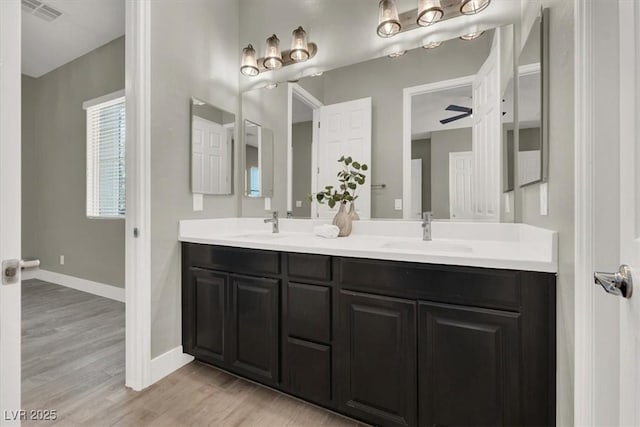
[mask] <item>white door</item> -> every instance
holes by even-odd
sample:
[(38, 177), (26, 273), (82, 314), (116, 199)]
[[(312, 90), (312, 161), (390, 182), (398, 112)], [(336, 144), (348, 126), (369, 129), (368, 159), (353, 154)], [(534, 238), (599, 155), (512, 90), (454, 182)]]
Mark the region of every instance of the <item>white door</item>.
[[(369, 170), (365, 172), (367, 176), (364, 186), (358, 188), (356, 204), (357, 212), (362, 219), (371, 218), (371, 138), (372, 110), (371, 97), (357, 100), (320, 107), (320, 134), (318, 144), (318, 164), (316, 192), (323, 190), (328, 184), (338, 188), (338, 181), (337, 174), (340, 169), (339, 159), (344, 155), (369, 166)], [(330, 209), (326, 203), (317, 207), (317, 217), (324, 218), (332, 218), (338, 208)]]
[(226, 194), (230, 192), (230, 179), (228, 171), (228, 163), (227, 159), (229, 149), (228, 144), (227, 131), (222, 125), (196, 116), (193, 118), (192, 169), (193, 193), (218, 194)]
[(474, 218), (472, 193), (473, 189), (473, 152), (451, 152), (449, 155), (449, 193), (450, 219), (470, 219)]
[(412, 219), (421, 219), (422, 217), (423, 202), (422, 197), (423, 176), (422, 163), (422, 159), (411, 159), (411, 199)]
[(502, 115), (501, 104), (501, 80), (500, 63), (501, 54), (500, 32), (496, 30), (489, 56), (478, 72), (472, 86), (473, 92), (473, 122), (472, 126), (474, 183), (473, 195), (474, 203), (474, 214), (477, 219), (496, 221), (500, 221), (500, 207), (501, 185), (500, 181), (501, 161)]
[[(0, 6), (0, 190), (0, 261), (19, 260), (21, 256), (21, 116), (20, 13), (20, 2), (16, 0), (1, 0)], [(3, 281), (0, 285), (0, 425), (19, 425), (19, 411), (21, 399), (21, 304), (20, 269), (17, 270), (16, 282), (12, 284), (4, 284), (4, 266), (2, 270)]]
[[(623, 0), (606, 3), (594, 2), (592, 12), (604, 26), (593, 33), (593, 71), (596, 83), (589, 106), (598, 120), (584, 124), (594, 132), (585, 138), (593, 141), (592, 182), (578, 187), (578, 195), (593, 194), (592, 203), (580, 201), (576, 208), (584, 210), (583, 218), (590, 212), (593, 217), (592, 235), (582, 239), (578, 234), (576, 250), (593, 254), (587, 262), (576, 259), (577, 271), (576, 293), (580, 296), (576, 301), (576, 366), (576, 423), (597, 425), (640, 426), (640, 168), (640, 50), (640, 3)], [(615, 274), (622, 265), (629, 265), (633, 289), (630, 297), (604, 292), (605, 285), (615, 292), (628, 290)], [(577, 162), (578, 172), (586, 182), (590, 177), (582, 175), (590, 167)], [(600, 271), (595, 279), (602, 285), (590, 283), (592, 268)], [(584, 106), (576, 105), (578, 112)], [(578, 138), (575, 144), (583, 144)], [(602, 76), (612, 77), (603, 80)]]

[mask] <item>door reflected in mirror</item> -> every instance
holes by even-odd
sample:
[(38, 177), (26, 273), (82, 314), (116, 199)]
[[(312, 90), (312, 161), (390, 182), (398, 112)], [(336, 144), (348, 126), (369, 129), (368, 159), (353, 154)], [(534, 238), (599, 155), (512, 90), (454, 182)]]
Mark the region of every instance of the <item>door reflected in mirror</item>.
[(273, 133), (269, 130), (264, 128), (260, 125), (249, 120), (244, 120), (244, 147), (245, 183), (245, 197), (256, 198), (270, 197), (273, 193)]
[(191, 188), (193, 193), (217, 195), (228, 195), (233, 193), (233, 154), (235, 135), (235, 115), (215, 107), (199, 99), (192, 98), (191, 105)]

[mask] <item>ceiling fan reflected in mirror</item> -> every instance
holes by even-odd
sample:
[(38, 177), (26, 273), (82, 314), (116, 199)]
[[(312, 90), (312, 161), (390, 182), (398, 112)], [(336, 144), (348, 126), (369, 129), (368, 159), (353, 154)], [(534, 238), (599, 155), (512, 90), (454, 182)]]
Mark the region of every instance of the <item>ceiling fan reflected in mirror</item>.
[(458, 120), (471, 116), (472, 116), (473, 110), (472, 108), (460, 106), (459, 105), (451, 104), (444, 109), (447, 111), (458, 112), (463, 113), (458, 115), (440, 120), (440, 123), (444, 125), (452, 122)]

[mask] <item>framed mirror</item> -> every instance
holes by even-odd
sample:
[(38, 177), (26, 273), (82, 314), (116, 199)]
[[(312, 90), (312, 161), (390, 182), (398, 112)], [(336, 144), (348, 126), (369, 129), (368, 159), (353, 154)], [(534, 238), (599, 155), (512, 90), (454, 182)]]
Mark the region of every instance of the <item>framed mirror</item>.
[(548, 66), (547, 56), (548, 48), (548, 9), (544, 9), (536, 20), (530, 30), (518, 59), (518, 83), (519, 87), (518, 106), (518, 142), (517, 161), (518, 171), (517, 182), (520, 187), (546, 181), (548, 173), (548, 82), (546, 78)]
[(244, 138), (244, 145), (243, 154), (245, 173), (245, 197), (258, 198), (271, 197), (273, 194), (273, 132), (256, 123), (245, 119), (243, 132)]
[(235, 114), (222, 110), (199, 99), (192, 97), (191, 104), (191, 189), (193, 193), (216, 195), (229, 195), (233, 193), (233, 156), (235, 136)]

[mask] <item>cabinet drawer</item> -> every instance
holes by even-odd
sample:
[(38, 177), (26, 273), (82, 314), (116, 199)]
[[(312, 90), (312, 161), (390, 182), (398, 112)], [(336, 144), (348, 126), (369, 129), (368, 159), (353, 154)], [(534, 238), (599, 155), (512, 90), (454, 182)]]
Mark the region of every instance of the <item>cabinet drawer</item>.
[(288, 274), (290, 278), (295, 279), (322, 281), (330, 281), (332, 276), (331, 271), (331, 256), (304, 254), (292, 253), (288, 255)]
[(261, 275), (274, 276), (280, 274), (280, 252), (240, 248), (188, 243), (183, 243), (183, 262), (190, 266), (253, 275)]
[(283, 380), (290, 392), (298, 396), (317, 403), (328, 404), (331, 400), (331, 347), (289, 337), (286, 343), (283, 367), (284, 371)]
[(516, 271), (454, 266), (436, 265), (349, 258), (339, 258), (338, 282), (342, 288), (412, 299), (417, 299), (507, 310), (519, 310), (521, 306), (521, 278), (522, 272)]
[(287, 322), (289, 329), (289, 335), (314, 341), (325, 343), (329, 343), (331, 339), (331, 288), (322, 286), (294, 283), (289, 283), (287, 289)]

